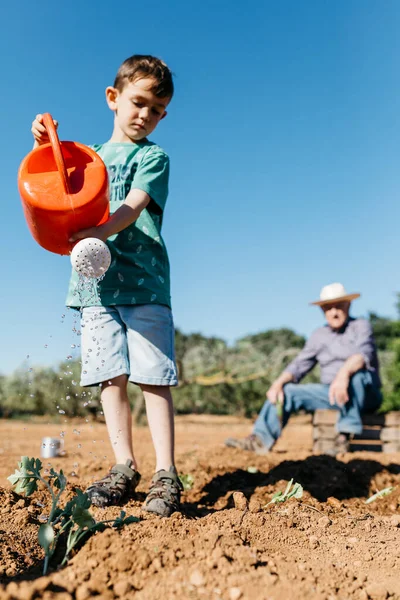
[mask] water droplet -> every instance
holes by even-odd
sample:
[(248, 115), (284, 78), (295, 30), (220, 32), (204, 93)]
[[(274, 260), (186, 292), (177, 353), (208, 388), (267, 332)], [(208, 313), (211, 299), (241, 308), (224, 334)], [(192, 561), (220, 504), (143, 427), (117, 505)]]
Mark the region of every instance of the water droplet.
[(73, 349), (77, 347), (76, 346), (75, 344), (71, 344), (71, 348)]
[(77, 385), (77, 382), (73, 380), (71, 381), (72, 385), (75, 385), (73, 386)]
[(73, 429), (73, 434), (80, 435), (80, 431), (76, 429)]
[(65, 414), (65, 411), (61, 409), (57, 412), (59, 412), (59, 414)]
[(47, 348), (49, 346), (46, 344), (45, 343), (44, 348)]
[(122, 283), (124, 280), (124, 278), (122, 274), (120, 273), (118, 273), (118, 278)]
[(152, 294), (151, 297), (151, 302), (154, 302), (156, 300), (157, 296), (156, 294)]
[(60, 433), (60, 437), (63, 437), (61, 438), (65, 437), (66, 432), (65, 431), (61, 431)]
[(152, 257), (151, 261), (151, 265), (154, 266), (156, 265), (156, 261), (157, 262), (155, 257)]
[(140, 278), (142, 279), (139, 279), (138, 284), (139, 286), (143, 284), (144, 282), (144, 278)]

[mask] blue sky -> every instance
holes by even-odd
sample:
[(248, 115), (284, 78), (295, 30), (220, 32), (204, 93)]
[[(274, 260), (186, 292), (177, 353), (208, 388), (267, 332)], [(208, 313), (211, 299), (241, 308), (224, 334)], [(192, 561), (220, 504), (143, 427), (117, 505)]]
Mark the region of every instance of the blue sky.
[(122, 0), (115, 4), (72, 0), (57, 7), (54, 3), (21, 1), (3, 6), (0, 42), (2, 77), (2, 207), (0, 323), (3, 349), (0, 372), (9, 374), (29, 355), (31, 364), (54, 364), (71, 353), (73, 318), (63, 308), (70, 268), (68, 259), (44, 251), (31, 237), (24, 220), (16, 184), (16, 173), (21, 160), (31, 147), (30, 123), (37, 112), (50, 112), (60, 121), (60, 138), (89, 143), (106, 141), (112, 132), (112, 115), (104, 101), (104, 88), (112, 83), (119, 64), (133, 53), (152, 53), (165, 59), (175, 74), (176, 93), (166, 118), (152, 136), (171, 156), (171, 183), (164, 228), (172, 269), (172, 293), (175, 322), (183, 331), (223, 337), (231, 343), (240, 336), (285, 325), (307, 335), (323, 321), (319, 310), (308, 306), (327, 282), (342, 281), (349, 291), (362, 291), (362, 298), (354, 303), (354, 315), (365, 315), (370, 311), (395, 317), (395, 293), (400, 290), (398, 271), (399, 241), (399, 125), (400, 3), (396, 0), (292, 0), (245, 2), (214, 0), (140, 3)]

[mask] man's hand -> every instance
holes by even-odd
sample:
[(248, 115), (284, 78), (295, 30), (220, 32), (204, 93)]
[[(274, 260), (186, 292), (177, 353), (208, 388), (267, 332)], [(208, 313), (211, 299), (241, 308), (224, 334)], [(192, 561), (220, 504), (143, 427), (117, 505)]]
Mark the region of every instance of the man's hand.
[[(33, 135), (35, 141), (34, 148), (44, 144), (49, 143), (49, 139), (46, 128), (43, 123), (43, 114), (37, 114), (32, 124), (31, 131)], [(52, 120), (56, 129), (58, 128), (58, 123), (56, 120)]]
[(284, 396), (283, 385), (278, 382), (274, 382), (269, 389), (266, 394), (267, 397), (269, 401), (273, 404), (280, 403), (282, 404), (284, 400)]
[(350, 377), (346, 374), (341, 373), (339, 372), (331, 384), (329, 390), (329, 401), (331, 405), (337, 405), (341, 407), (345, 405), (349, 401), (348, 390), (350, 381)]

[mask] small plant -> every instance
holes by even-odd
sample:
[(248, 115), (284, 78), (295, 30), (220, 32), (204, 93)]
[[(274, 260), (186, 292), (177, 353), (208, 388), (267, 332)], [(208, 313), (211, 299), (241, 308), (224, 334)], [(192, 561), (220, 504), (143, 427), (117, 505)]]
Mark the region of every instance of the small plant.
[(121, 511), (120, 516), (113, 520), (96, 521), (89, 510), (91, 502), (87, 494), (75, 487), (76, 495), (61, 509), (58, 505), (61, 496), (66, 488), (67, 480), (61, 469), (58, 473), (52, 467), (47, 478), (41, 477), (42, 463), (39, 459), (31, 458), (24, 456), (19, 463), (15, 473), (8, 478), (16, 493), (31, 496), (38, 488), (39, 481), (47, 488), (53, 502), (46, 522), (40, 525), (38, 533), (38, 540), (45, 553), (43, 576), (47, 573), (49, 562), (55, 551), (59, 538), (63, 533), (67, 534), (66, 549), (61, 565), (66, 563), (72, 550), (84, 537), (92, 534), (96, 531), (102, 531), (108, 523), (113, 527), (118, 528), (140, 520), (134, 516), (127, 517), (125, 512)]
[(184, 474), (179, 477), (185, 491), (187, 491), (193, 488), (194, 482), (194, 478), (192, 474)]
[(280, 491), (274, 494), (271, 500), (264, 506), (266, 507), (271, 504), (280, 503), (284, 502), (292, 498), (296, 498), (298, 499), (302, 498), (303, 494), (303, 488), (301, 484), (297, 483), (293, 483), (293, 478), (288, 483), (286, 488), (284, 492)]
[(258, 468), (254, 466), (250, 466), (247, 468), (247, 472), (251, 474), (255, 474), (259, 472)]
[(368, 504), (373, 502), (378, 499), (386, 496), (390, 494), (394, 491), (395, 487), (388, 487), (378, 491), (366, 500), (365, 503)]

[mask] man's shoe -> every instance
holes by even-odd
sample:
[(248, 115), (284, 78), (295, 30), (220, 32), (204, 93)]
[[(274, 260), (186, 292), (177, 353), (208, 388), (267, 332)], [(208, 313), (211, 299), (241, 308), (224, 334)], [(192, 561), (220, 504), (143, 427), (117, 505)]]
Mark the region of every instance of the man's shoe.
[(341, 453), (345, 453), (349, 452), (350, 446), (350, 442), (353, 437), (353, 435), (349, 433), (338, 433), (338, 434), (335, 440), (335, 449), (337, 454)]
[(153, 476), (149, 492), (144, 503), (143, 508), (145, 510), (163, 517), (169, 517), (172, 513), (180, 510), (180, 498), (183, 487), (175, 467), (171, 466), (169, 470), (159, 470)]
[(265, 454), (269, 452), (270, 448), (265, 445), (259, 437), (255, 434), (252, 434), (242, 439), (233, 438), (229, 438), (225, 440), (225, 445), (229, 447), (239, 448), (239, 449), (257, 453), (258, 454)]
[(336, 436), (332, 443), (332, 448), (324, 453), (330, 456), (335, 456), (339, 454), (349, 452), (351, 439), (353, 438), (353, 434), (347, 433), (341, 433), (339, 432)]
[(105, 477), (89, 486), (86, 491), (93, 505), (104, 508), (108, 506), (117, 505), (127, 500), (129, 496), (136, 488), (141, 478), (140, 473), (132, 468), (132, 460), (127, 460), (125, 464), (118, 464), (114, 466)]

